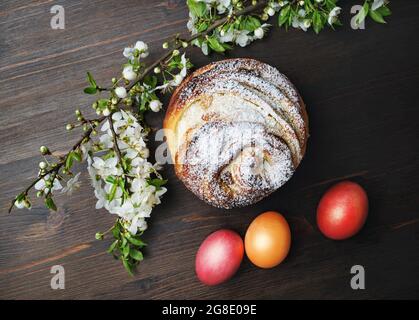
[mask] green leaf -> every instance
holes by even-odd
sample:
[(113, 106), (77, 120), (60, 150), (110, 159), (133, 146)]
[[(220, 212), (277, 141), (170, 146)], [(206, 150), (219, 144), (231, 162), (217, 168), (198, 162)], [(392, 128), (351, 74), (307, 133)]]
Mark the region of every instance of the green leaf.
[(117, 189), (118, 184), (116, 182), (112, 187), (109, 195), (108, 196), (108, 200), (109, 202), (113, 200), (115, 197), (115, 196)]
[(22, 201), (25, 197), (25, 193), (21, 192), (23, 193), (21, 193), (15, 197), (15, 201), (19, 201), (18, 202)]
[(96, 88), (97, 88), (97, 84), (90, 72), (87, 72), (87, 80), (91, 86), (91, 87)]
[(80, 152), (78, 151), (74, 151), (72, 154), (73, 159), (79, 162), (83, 161), (82, 160), (82, 156)]
[(122, 246), (122, 251), (121, 249), (122, 254), (125, 258), (128, 257), (128, 256), (130, 252), (130, 248), (129, 244), (126, 244), (123, 248)]
[(168, 180), (167, 179), (163, 179), (156, 178), (152, 179), (148, 179), (146, 180), (148, 184), (154, 186), (158, 189), (159, 189), (164, 185), (166, 184)]
[(119, 223), (116, 223), (114, 227), (112, 229), (112, 233), (115, 239), (119, 239), (120, 237), (120, 227)]
[(65, 164), (65, 169), (70, 170), (71, 166), (72, 168), (73, 163), (74, 155), (73, 157), (74, 151), (71, 151), (67, 156)]
[(98, 106), (101, 110), (104, 109), (108, 106), (109, 100), (107, 99), (100, 99), (97, 101), (98, 105)]
[(313, 28), (316, 34), (320, 34), (318, 33), (324, 28), (325, 22), (325, 21), (322, 15), (319, 11), (315, 11), (313, 14), (312, 20), (313, 22)]
[(382, 6), (374, 11), (378, 12), (382, 16), (384, 17), (392, 15), (391, 14), (391, 10), (386, 6)]
[(110, 176), (106, 177), (105, 181), (111, 184), (114, 184), (116, 180), (115, 179), (113, 176)]
[(127, 238), (123, 237), (122, 236), (122, 240), (121, 247), (125, 247), (127, 243)]
[(121, 258), (122, 260), (122, 262), (125, 268), (132, 277), (134, 275), (132, 270), (132, 266), (127, 259)]
[(204, 2), (193, 0), (187, 0), (187, 4), (189, 9), (192, 13), (198, 17), (203, 17), (206, 13), (207, 10), (206, 3)]
[(375, 22), (385, 24), (386, 22), (383, 18), (383, 17), (378, 11), (374, 11), (370, 10), (369, 13), (369, 15)]
[(209, 37), (208, 39), (208, 43), (211, 49), (212, 49), (216, 52), (220, 53), (225, 52), (225, 49), (219, 41), (214, 37)]
[(204, 32), (204, 31), (208, 29), (209, 25), (207, 22), (202, 22), (197, 25), (197, 29), (198, 33)]
[(107, 251), (109, 253), (113, 253), (114, 249), (115, 251), (116, 245), (117, 245), (119, 240), (115, 240), (110, 246)]
[(241, 21), (240, 25), (240, 29), (243, 30), (247, 30), (252, 32), (261, 26), (260, 20), (252, 16), (247, 16)]
[(141, 251), (135, 249), (131, 249), (129, 254), (131, 258), (132, 258), (137, 261), (142, 261), (144, 259), (143, 255)]
[(57, 208), (51, 196), (48, 196), (45, 200), (45, 204), (47, 208), (52, 210), (55, 211), (57, 210)]
[(97, 88), (95, 87), (88, 87), (83, 89), (84, 93), (89, 94), (96, 94), (97, 90)]
[(152, 75), (147, 75), (144, 79), (144, 83), (151, 87), (151, 88), (155, 88), (157, 84), (158, 80), (156, 76)]
[(355, 22), (358, 26), (359, 25), (364, 21), (368, 14), (369, 10), (369, 3), (366, 1), (361, 9), (358, 13), (355, 18)]
[(143, 247), (146, 246), (146, 243), (145, 243), (141, 240), (134, 237), (130, 237), (132, 236), (128, 237), (128, 241), (134, 245), (139, 247)]
[(291, 12), (291, 7), (290, 5), (286, 5), (286, 6), (282, 8), (278, 17), (278, 22), (279, 26), (281, 26), (285, 24), (287, 22)]

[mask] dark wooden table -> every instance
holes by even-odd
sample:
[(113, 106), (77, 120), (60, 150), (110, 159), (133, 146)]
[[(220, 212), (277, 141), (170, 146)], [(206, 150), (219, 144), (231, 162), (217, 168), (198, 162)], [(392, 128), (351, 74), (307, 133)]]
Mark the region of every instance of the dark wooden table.
[[(368, 23), (365, 30), (355, 31), (349, 27), (350, 7), (360, 1), (344, 1), (343, 27), (334, 32), (328, 30), (318, 35), (292, 30), (286, 32), (275, 27), (267, 38), (244, 49), (235, 49), (228, 57), (253, 57), (274, 65), (290, 77), (300, 90), (308, 106), (311, 134), (307, 155), (292, 180), (273, 195), (254, 206), (228, 211), (211, 208), (192, 195), (175, 176), (171, 167), (165, 169), (169, 190), (161, 205), (155, 209), (145, 239), (150, 244), (136, 277), (130, 277), (118, 262), (105, 252), (109, 242), (94, 240), (95, 232), (107, 229), (115, 218), (103, 210), (94, 210), (95, 202), (85, 170), (82, 176), (83, 185), (80, 191), (69, 198), (59, 197), (59, 212), (49, 212), (38, 203), (29, 211), (16, 211), (10, 216), (6, 212), (10, 199), (29, 183), (36, 172), (39, 145), (45, 144), (56, 150), (66, 151), (78, 139), (78, 135), (66, 133), (63, 126), (74, 118), (74, 108), (91, 105), (91, 98), (83, 94), (86, 70), (90, 70), (99, 82), (108, 80), (119, 71), (123, 47), (140, 39), (149, 43), (152, 52), (150, 60), (162, 53), (161, 43), (172, 34), (186, 31), (187, 10), (183, 1), (140, 1), (136, 0), (94, 1), (15, 1), (0, 2), (0, 171), (0, 298), (70, 299), (253, 298), (347, 298), (351, 299), (382, 298), (419, 298), (419, 106), (417, 100), (419, 89), (418, 0), (392, 1), (393, 15), (386, 26)], [(278, 210), (286, 216), (292, 229), (293, 240), (290, 255), (284, 263), (271, 270), (258, 269), (245, 259), (237, 275), (230, 281), (217, 287), (204, 287), (194, 275), (194, 259), (197, 248), (206, 235), (220, 228), (231, 228), (243, 235), (252, 218), (266, 210)], [(315, 210), (321, 194), (334, 183), (346, 179), (360, 182), (368, 192), (371, 206), (369, 218), (363, 230), (354, 238), (341, 242), (327, 240), (318, 231), (315, 221)], [(366, 290), (353, 291), (350, 286), (350, 267), (356, 264), (364, 265), (366, 272)], [(65, 9), (66, 30), (52, 30), (50, 7), (61, 3)], [(52, 290), (50, 269), (54, 265), (64, 265), (66, 278), (65, 290)], [(204, 57), (198, 49), (192, 49), (189, 54), (197, 68), (223, 56)], [(161, 128), (164, 112), (149, 118), (155, 128)]]

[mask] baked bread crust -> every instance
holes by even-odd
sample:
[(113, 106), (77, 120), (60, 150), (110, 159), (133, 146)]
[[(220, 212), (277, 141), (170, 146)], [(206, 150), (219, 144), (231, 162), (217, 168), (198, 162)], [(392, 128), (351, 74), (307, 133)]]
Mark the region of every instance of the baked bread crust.
[(224, 60), (210, 64), (197, 70), (184, 80), (172, 95), (163, 124), (169, 149), (175, 166), (175, 173), (193, 193), (206, 202), (217, 207), (226, 208), (240, 207), (257, 202), (271, 193), (288, 181), (304, 156), (308, 137), (308, 118), (304, 104), (294, 85), (275, 68), (254, 59), (241, 58)]

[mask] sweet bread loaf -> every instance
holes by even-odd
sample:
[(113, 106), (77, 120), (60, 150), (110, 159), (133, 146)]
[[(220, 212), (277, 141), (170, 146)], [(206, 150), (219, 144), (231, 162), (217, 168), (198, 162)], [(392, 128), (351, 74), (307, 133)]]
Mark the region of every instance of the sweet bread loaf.
[(251, 59), (229, 59), (210, 64), (192, 73), (177, 89), (172, 96), (164, 121), (164, 127), (168, 145), (175, 167), (176, 174), (190, 190), (203, 200), (216, 207), (229, 208), (245, 206), (257, 202), (271, 193), (288, 181), (304, 156), (308, 135), (308, 120), (303, 101), (292, 83), (276, 69), (264, 63)]

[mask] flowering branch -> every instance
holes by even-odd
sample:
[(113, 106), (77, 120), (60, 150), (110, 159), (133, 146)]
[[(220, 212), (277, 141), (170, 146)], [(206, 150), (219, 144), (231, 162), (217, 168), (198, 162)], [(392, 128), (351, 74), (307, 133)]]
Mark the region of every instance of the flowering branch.
[[(31, 189), (39, 182), (46, 177), (52, 174), (49, 186), (54, 183), (56, 177), (60, 170), (66, 163), (70, 157), (71, 153), (77, 150), (90, 136), (97, 124), (103, 121), (106, 117), (102, 117), (95, 120), (91, 126), (75, 144), (65, 156), (61, 157), (60, 161), (56, 163), (51, 165), (50, 169), (45, 170), (45, 162), (40, 162), (40, 172), (37, 178), (22, 192), (18, 196), (13, 199), (12, 203), (8, 210), (9, 214), (11, 212), (14, 206), (21, 207), (21, 203), (23, 202), (23, 206), (29, 209), (31, 207), (31, 203), (28, 199), (28, 194)], [(48, 148), (44, 146), (40, 146), (40, 151), (42, 155), (52, 155)], [(51, 188), (49, 188), (45, 194), (47, 200), (51, 193)], [(49, 200), (49, 204), (54, 207), (56, 206)]]

